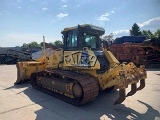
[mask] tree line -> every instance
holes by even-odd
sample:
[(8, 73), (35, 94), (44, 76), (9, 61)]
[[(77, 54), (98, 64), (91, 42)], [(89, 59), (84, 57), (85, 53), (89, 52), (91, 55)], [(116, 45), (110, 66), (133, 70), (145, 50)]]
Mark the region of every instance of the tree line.
[[(154, 32), (154, 33), (149, 30), (140, 30), (140, 28), (137, 23), (134, 23), (130, 30), (129, 29), (130, 36), (143, 36), (147, 38), (145, 39), (153, 39), (154, 38), (156, 40), (160, 41), (160, 29), (156, 29), (158, 30)], [(110, 35), (105, 35), (103, 38), (104, 40), (109, 42), (109, 43), (114, 40), (113, 37), (114, 37), (113, 33), (108, 34)]]
[[(130, 36), (145, 36), (147, 40), (148, 39), (156, 38), (156, 40), (160, 40), (160, 29), (159, 29), (155, 32), (153, 33), (149, 30), (143, 30), (141, 31), (139, 26), (137, 25), (139, 24), (134, 23), (132, 27), (131, 26), (131, 30), (129, 30), (130, 34)], [(54, 41), (56, 42), (50, 43), (52, 42), (48, 43), (45, 43), (46, 48), (47, 47), (50, 47), (54, 49), (61, 48), (63, 47), (63, 45), (62, 41), (58, 40)], [(26, 44), (28, 43), (25, 43), (21, 46), (27, 48), (43, 47), (43, 43), (42, 41), (39, 45), (37, 42), (33, 41), (33, 42)], [(108, 41), (112, 41), (113, 39), (113, 33), (110, 34), (105, 36), (104, 37), (103, 39)]]
[[(47, 48), (54, 48), (52, 49), (62, 48), (63, 46), (63, 45), (62, 41), (58, 40), (56, 40), (56, 41), (52, 43), (53, 42), (47, 43), (45, 42), (46, 49)], [(26, 44), (28, 43), (23, 43), (22, 47), (26, 48), (30, 48), (43, 47), (43, 43), (42, 41), (39, 45), (37, 42), (33, 41), (33, 42)]]
[(143, 30), (141, 31), (139, 26), (135, 23), (134, 23), (131, 29), (132, 30), (128, 30), (130, 31), (130, 35), (133, 36), (144, 36), (148, 39), (156, 38), (160, 39), (160, 29), (159, 29), (155, 32), (153, 33), (149, 30)]

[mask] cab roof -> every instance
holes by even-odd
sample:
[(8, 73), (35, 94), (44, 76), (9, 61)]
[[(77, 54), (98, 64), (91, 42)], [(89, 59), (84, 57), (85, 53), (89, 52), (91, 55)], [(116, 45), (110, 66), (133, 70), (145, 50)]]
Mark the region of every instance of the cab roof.
[(101, 27), (89, 24), (85, 24), (81, 25), (76, 25), (78, 26), (64, 28), (64, 30), (60, 33), (62, 33), (74, 30), (79, 28), (79, 27), (83, 30), (87, 31), (88, 30), (95, 30), (101, 32), (102, 36), (104, 34), (105, 30)]

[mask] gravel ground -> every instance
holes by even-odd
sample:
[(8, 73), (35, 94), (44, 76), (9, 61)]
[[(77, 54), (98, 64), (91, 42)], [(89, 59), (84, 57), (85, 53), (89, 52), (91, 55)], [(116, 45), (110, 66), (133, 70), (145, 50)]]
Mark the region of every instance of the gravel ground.
[(126, 99), (122, 104), (118, 105), (113, 105), (114, 101), (118, 98), (118, 90), (111, 93), (101, 92), (97, 99), (85, 105), (77, 107), (69, 104), (50, 96), (36, 90), (31, 87), (30, 83), (27, 83), (19, 85), (13, 85), (16, 80), (16, 65), (0, 65), (0, 120), (15, 120), (19, 119), (24, 120), (36, 120), (34, 119), (41, 120), (99, 120), (101, 116), (105, 116), (106, 120), (125, 120), (129, 119), (134, 120), (160, 120), (160, 70), (156, 69), (148, 69), (147, 72), (148, 77), (146, 80), (146, 87), (142, 90), (137, 92), (134, 96), (128, 97)]

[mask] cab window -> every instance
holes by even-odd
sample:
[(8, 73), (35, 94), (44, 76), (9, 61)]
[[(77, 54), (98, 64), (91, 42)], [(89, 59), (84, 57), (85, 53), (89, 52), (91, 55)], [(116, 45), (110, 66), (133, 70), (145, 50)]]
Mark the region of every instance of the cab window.
[(77, 32), (70, 32), (68, 33), (67, 42), (67, 47), (77, 47)]
[(92, 35), (85, 35), (85, 41), (88, 46), (92, 48), (96, 48), (96, 36)]

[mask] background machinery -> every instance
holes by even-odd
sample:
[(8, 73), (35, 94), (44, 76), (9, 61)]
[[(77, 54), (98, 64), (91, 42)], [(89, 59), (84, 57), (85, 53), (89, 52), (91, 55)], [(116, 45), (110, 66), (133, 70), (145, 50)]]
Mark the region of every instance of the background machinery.
[[(63, 35), (63, 44), (64, 44), (63, 48), (56, 49), (52, 55), (46, 55), (45, 50), (45, 45), (44, 48), (44, 56), (35, 60), (37, 61), (26, 61), (17, 63), (17, 80), (14, 84), (18, 84), (30, 79), (32, 86), (36, 89), (51, 95), (57, 98), (74, 105), (82, 105), (89, 102), (93, 100), (98, 96), (99, 92), (109, 88), (119, 89), (119, 97), (114, 104), (119, 104), (123, 102), (127, 96), (130, 96), (134, 94), (139, 90), (143, 89), (145, 87), (146, 71), (143, 65), (138, 68), (131, 62), (127, 64), (121, 64), (114, 56), (110, 51), (101, 47), (101, 40), (100, 36), (104, 34), (105, 30), (100, 27), (87, 24), (79, 25), (74, 27), (66, 28), (61, 32)], [(126, 88), (131, 84), (131, 91), (126, 95)], [(140, 80), (140, 85), (137, 89), (137, 84)]]
[(147, 39), (146, 41), (145, 37), (139, 36), (141, 37), (135, 36), (123, 36), (123, 37), (115, 39), (115, 41), (113, 41), (113, 45), (112, 43), (108, 48), (115, 56), (120, 62), (133, 62), (137, 65), (145, 65), (147, 67), (160, 67), (160, 39), (153, 38), (151, 39)]
[(41, 48), (32, 48), (28, 49), (30, 48), (18, 47), (0, 47), (0, 64), (15, 64), (19, 61), (25, 61), (23, 60), (28, 61), (30, 61), (32, 58), (32, 53), (42, 50)]

